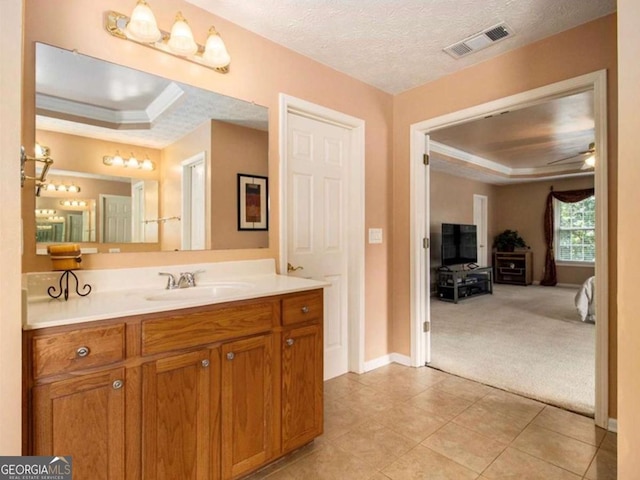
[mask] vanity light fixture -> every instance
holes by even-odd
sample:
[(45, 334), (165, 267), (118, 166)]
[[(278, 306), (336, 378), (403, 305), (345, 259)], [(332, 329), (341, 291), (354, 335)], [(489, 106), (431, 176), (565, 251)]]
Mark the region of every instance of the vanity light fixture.
[[(24, 187), (24, 184), (27, 179), (31, 180), (35, 180), (36, 192), (36, 196), (40, 195), (41, 188), (45, 185), (46, 176), (54, 160), (50, 156), (50, 149), (37, 143), (35, 144), (34, 151), (34, 156), (28, 156), (23, 146), (20, 149), (20, 153), (21, 187)], [(45, 164), (44, 165), (38, 176), (34, 177), (26, 175), (26, 161), (31, 161)]]
[(105, 28), (112, 35), (125, 40), (129, 40), (212, 69), (220, 73), (228, 73), (231, 59), (222, 39), (214, 27), (210, 28), (207, 39), (204, 46), (195, 42), (193, 34), (186, 20), (179, 11), (170, 32), (159, 29), (151, 8), (145, 0), (139, 0), (136, 5), (130, 17), (114, 11), (105, 12)]
[(117, 151), (115, 156), (111, 156), (107, 155), (103, 156), (103, 164), (110, 166), (117, 166), (129, 168), (134, 169), (139, 169), (146, 170), (150, 171), (155, 170), (155, 163), (149, 159), (148, 154), (145, 158), (141, 163), (132, 152), (129, 158), (122, 157)]

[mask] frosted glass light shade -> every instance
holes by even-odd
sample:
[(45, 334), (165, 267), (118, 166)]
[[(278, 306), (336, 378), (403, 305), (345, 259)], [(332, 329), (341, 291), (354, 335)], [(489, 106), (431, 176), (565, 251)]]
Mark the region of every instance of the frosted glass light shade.
[(139, 168), (139, 163), (138, 161), (132, 153), (131, 156), (126, 162), (126, 166), (130, 168)]
[(198, 47), (193, 37), (192, 31), (184, 18), (180, 12), (176, 16), (176, 20), (172, 28), (170, 37), (168, 41), (168, 46), (171, 51), (177, 55), (186, 56), (192, 55), (196, 53), (198, 49)]
[(155, 169), (155, 165), (154, 164), (149, 158), (145, 158), (140, 166), (143, 170), (146, 170), (151, 171)]
[(207, 39), (204, 51), (202, 56), (204, 61), (208, 64), (216, 68), (222, 68), (228, 66), (230, 63), (230, 58), (225, 45), (222, 39), (217, 32), (214, 27), (211, 27), (209, 31), (209, 35)]
[(116, 154), (112, 159), (112, 163), (111, 164), (115, 166), (122, 166), (124, 165), (124, 161), (123, 159), (117, 151)]
[(589, 157), (585, 159), (584, 163), (588, 166), (590, 167), (594, 167), (596, 162), (596, 160), (595, 155), (590, 155)]
[(148, 43), (153, 43), (161, 39), (162, 34), (158, 28), (156, 20), (150, 8), (145, 0), (139, 0), (132, 13), (129, 21), (125, 29), (127, 34), (137, 41)]

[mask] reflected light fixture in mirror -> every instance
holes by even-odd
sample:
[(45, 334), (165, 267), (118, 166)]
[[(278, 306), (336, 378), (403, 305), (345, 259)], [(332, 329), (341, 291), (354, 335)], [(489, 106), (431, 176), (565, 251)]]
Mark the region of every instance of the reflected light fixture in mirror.
[(131, 153), (130, 157), (125, 159), (118, 152), (113, 156), (107, 155), (103, 156), (103, 164), (110, 166), (116, 166), (129, 168), (134, 169), (140, 169), (149, 171), (153, 171), (156, 167), (154, 162), (150, 160), (148, 156), (141, 162)]
[(61, 183), (62, 184), (48, 183), (44, 183), (41, 187), (47, 191), (51, 192), (55, 191), (60, 192), (78, 193), (82, 190), (80, 187), (74, 184), (69, 185)]
[(193, 34), (186, 20), (179, 11), (170, 33), (159, 29), (151, 8), (144, 0), (139, 0), (133, 10), (131, 17), (112, 11), (106, 14), (105, 28), (112, 35), (125, 40), (129, 40), (210, 68), (220, 73), (227, 73), (229, 69), (230, 56), (222, 39), (214, 27), (210, 28), (206, 42), (204, 46), (195, 42)]

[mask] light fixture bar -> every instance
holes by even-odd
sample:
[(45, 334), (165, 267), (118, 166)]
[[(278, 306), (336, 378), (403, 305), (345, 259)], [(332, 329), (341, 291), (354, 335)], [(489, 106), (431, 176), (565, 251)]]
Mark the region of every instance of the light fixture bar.
[[(208, 56), (203, 57), (206, 48), (203, 45), (196, 43), (197, 47), (196, 53), (189, 55), (181, 55), (173, 52), (169, 46), (169, 41), (171, 33), (160, 29), (161, 37), (158, 41), (147, 43), (127, 34), (126, 27), (130, 20), (130, 17), (115, 11), (108, 11), (105, 15), (105, 28), (111, 35), (121, 39), (131, 41), (191, 62), (208, 68), (224, 74), (229, 72), (229, 64), (222, 66), (215, 66), (207, 62)], [(213, 28), (213, 34), (219, 36), (217, 32)], [(226, 59), (230, 60), (225, 48)]]
[(155, 170), (156, 166), (154, 162), (149, 159), (148, 155), (141, 161), (139, 161), (132, 152), (130, 157), (122, 157), (117, 151), (115, 156), (107, 155), (103, 156), (103, 164), (107, 166), (126, 167), (124, 168), (137, 169), (151, 171)]

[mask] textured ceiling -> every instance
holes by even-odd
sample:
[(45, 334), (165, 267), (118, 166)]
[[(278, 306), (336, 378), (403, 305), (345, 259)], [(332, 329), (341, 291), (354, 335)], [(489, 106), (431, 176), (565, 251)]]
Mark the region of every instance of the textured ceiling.
[[(284, 46), (385, 91), (394, 94), (416, 87), (479, 62), (616, 11), (616, 0), (255, 0), (187, 0), (187, 1)], [(441, 49), (504, 20), (515, 32), (515, 36), (456, 61)], [(227, 46), (233, 59), (233, 44)]]

